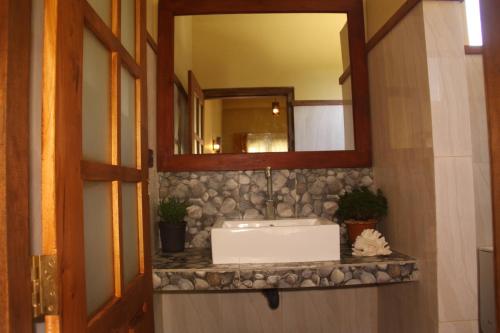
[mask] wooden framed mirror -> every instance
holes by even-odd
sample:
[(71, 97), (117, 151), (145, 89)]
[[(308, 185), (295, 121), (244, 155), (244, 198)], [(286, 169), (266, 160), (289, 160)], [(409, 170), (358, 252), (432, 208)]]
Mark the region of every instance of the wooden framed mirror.
[[(368, 77), (362, 0), (281, 0), (270, 2), (211, 0), (159, 0), (157, 139), (158, 171), (235, 170), (259, 169), (269, 166), (276, 168), (308, 168), (367, 167), (371, 165), (371, 138)], [(186, 35), (186, 30), (190, 35), (188, 42), (179, 42), (181, 35)], [(277, 95), (256, 93), (260, 91), (278, 91)], [(189, 49), (190, 55), (182, 54), (183, 49)], [(299, 63), (306, 68), (298, 73)], [(292, 64), (297, 67), (284, 67), (285, 63)]]

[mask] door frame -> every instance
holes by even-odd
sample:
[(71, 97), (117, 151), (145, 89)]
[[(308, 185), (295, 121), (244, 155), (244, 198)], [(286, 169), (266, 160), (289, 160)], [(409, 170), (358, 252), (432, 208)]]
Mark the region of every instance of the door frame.
[(485, 89), (488, 123), (489, 135), (491, 179), (492, 208), (493, 217), (492, 221), (493, 227), (493, 238), (495, 285), (496, 314), (497, 328), (500, 324), (500, 36), (497, 31), (500, 31), (500, 2), (497, 0), (480, 0), (481, 12), (481, 17), (483, 36), (483, 58), (485, 81)]
[(29, 233), (29, 106), (30, 78), (31, 20), (31, 0), (0, 0), (0, 164), (0, 311), (0, 331), (10, 333), (32, 331), (30, 238)]
[[(33, 332), (31, 269), (31, 252), (29, 222), (29, 184), (30, 152), (29, 148), (30, 86), (30, 58), (32, 11), (32, 0), (0, 0), (0, 120), (0, 236), (0, 331), (10, 333)], [(74, 60), (81, 57), (80, 50), (76, 45), (82, 32), (74, 29), (79, 23), (83, 28), (83, 18), (76, 14), (88, 9), (89, 5), (82, 5), (84, 1), (45, 0), (44, 71), (43, 122), (46, 130), (54, 122), (64, 122), (79, 109), (74, 105), (79, 99), (81, 68)], [(64, 192), (81, 179), (81, 170), (85, 169), (85, 163), (64, 157), (81, 148), (80, 140), (75, 138), (82, 128), (73, 122), (67, 126), (54, 127), (49, 133), (43, 133), (50, 149), (45, 151), (45, 162), (53, 166), (42, 171), (58, 180), (57, 184), (44, 185), (46, 195), (53, 196), (57, 194), (65, 197), (64, 205), (42, 209), (42, 214), (49, 215), (57, 211), (58, 218), (64, 215), (64, 220), (71, 220), (73, 214), (78, 214), (78, 194)], [(80, 322), (71, 327), (54, 316), (46, 317), (46, 330), (76, 332), (88, 324), (86, 315), (82, 316), (82, 303), (74, 301), (74, 296), (80, 296), (83, 291), (80, 270), (81, 262), (60, 261), (57, 266), (64, 283), (73, 285), (74, 295), (60, 295), (59, 304), (66, 316), (70, 316)], [(43, 230), (43, 254), (55, 254), (57, 248), (64, 248), (65, 253), (76, 253), (74, 244), (82, 237), (59, 224), (54, 230)], [(145, 302), (141, 302), (141, 312), (147, 312), (148, 320), (140, 321), (140, 313), (136, 313), (126, 328), (132, 331), (139, 329), (152, 330), (152, 279), (148, 278), (144, 284), (151, 295)], [(141, 3), (140, 66), (146, 68), (145, 51), (145, 2), (136, 1), (136, 9)], [(140, 142), (142, 174), (147, 175), (148, 171), (146, 160), (147, 138), (146, 126), (137, 129), (143, 133), (143, 138)], [(145, 71), (141, 84), (135, 86), (143, 93), (140, 103), (142, 124), (147, 120), (146, 103)], [(149, 250), (140, 252), (146, 252), (140, 268), (145, 276), (151, 277), (150, 261)], [(149, 244), (149, 217), (146, 212), (142, 232), (143, 242)], [(140, 299), (134, 284), (126, 289), (135, 291), (128, 298)], [(59, 94), (57, 88), (68, 87), (68, 94)], [(143, 179), (141, 190), (147, 192), (147, 181)], [(142, 207), (148, 206), (147, 195), (142, 200)], [(61, 52), (62, 44), (66, 52)], [(111, 315), (121, 316), (118, 312)], [(47, 54), (55, 55), (52, 59)]]
[[(147, 153), (146, 25), (145, 14), (145, 0), (134, 0), (135, 12), (134, 23), (135, 47), (128, 51), (121, 40), (121, 14), (120, 1), (111, 1), (112, 7), (111, 24), (107, 25), (87, 0), (45, 0), (44, 50), (43, 55), (42, 170), (42, 254), (57, 255), (57, 277), (59, 314), (45, 317), (46, 326), (55, 328), (53, 332), (110, 332), (116, 330), (124, 331), (127, 327), (116, 327), (117, 324), (129, 325), (144, 323), (153, 328), (152, 281), (150, 245)], [(106, 182), (111, 184), (112, 201), (113, 293), (105, 304), (91, 314), (87, 313), (86, 294), (83, 189), (86, 181)], [(110, 93), (109, 100), (110, 134), (109, 141), (110, 159), (106, 163), (87, 160), (83, 155), (83, 49), (85, 28), (93, 35), (109, 52), (110, 70)], [(121, 188), (123, 182), (135, 183), (137, 199), (138, 273), (131, 281), (125, 281), (123, 271), (124, 263)], [(126, 69), (135, 81), (135, 133), (136, 167), (127, 167), (121, 163), (121, 69)]]

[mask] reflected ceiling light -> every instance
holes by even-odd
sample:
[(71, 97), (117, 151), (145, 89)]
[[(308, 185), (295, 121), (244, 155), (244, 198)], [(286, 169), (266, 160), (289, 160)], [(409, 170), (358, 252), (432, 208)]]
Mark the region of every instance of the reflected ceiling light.
[(221, 137), (217, 137), (217, 138), (213, 140), (212, 147), (214, 152), (216, 153), (220, 153), (221, 147)]
[(278, 101), (274, 101), (272, 104), (272, 111), (273, 115), (279, 115), (280, 111), (280, 106)]

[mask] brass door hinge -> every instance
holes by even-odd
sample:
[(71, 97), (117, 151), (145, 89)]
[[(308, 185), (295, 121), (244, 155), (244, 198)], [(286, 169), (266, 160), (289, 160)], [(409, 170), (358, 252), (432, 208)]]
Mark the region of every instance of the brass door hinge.
[(54, 255), (41, 255), (39, 256), (32, 256), (31, 280), (32, 282), (32, 296), (33, 318), (38, 319), (46, 315), (54, 315), (58, 314), (57, 274), (57, 257)]

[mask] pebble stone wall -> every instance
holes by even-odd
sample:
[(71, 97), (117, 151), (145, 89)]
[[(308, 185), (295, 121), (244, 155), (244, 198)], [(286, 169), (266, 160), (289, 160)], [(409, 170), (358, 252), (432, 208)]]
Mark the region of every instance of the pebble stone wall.
[[(265, 211), (265, 202), (267, 198), (267, 182), (264, 171), (194, 172), (160, 173), (160, 199), (168, 197), (175, 197), (185, 200), (189, 203), (187, 218), (186, 243), (186, 248), (210, 248), (210, 234), (213, 224), (220, 219), (255, 219), (264, 217)], [(362, 169), (316, 169), (274, 170), (272, 177), (277, 218), (305, 217), (324, 217), (331, 220), (338, 207), (337, 203), (340, 196), (353, 188), (361, 186), (373, 186), (372, 170), (367, 167)], [(346, 229), (341, 226), (341, 242), (345, 243)]]

